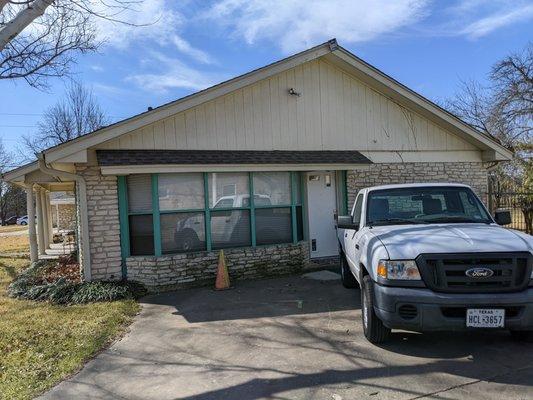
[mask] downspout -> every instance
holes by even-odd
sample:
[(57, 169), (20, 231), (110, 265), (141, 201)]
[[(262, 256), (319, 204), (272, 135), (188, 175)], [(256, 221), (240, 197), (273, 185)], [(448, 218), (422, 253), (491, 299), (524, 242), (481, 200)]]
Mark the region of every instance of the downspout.
[(44, 153), (37, 154), (39, 170), (45, 174), (55, 177), (75, 181), (77, 185), (78, 192), (79, 208), (81, 228), (81, 246), (82, 256), (83, 274), (85, 282), (91, 281), (91, 271), (90, 267), (91, 263), (91, 259), (89, 241), (88, 214), (86, 193), (87, 194), (86, 182), (82, 176), (72, 173), (51, 168), (46, 165)]

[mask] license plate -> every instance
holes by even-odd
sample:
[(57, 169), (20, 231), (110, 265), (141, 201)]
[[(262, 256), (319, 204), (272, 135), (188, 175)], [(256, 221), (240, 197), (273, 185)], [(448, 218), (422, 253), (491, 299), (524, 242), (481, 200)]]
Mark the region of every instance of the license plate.
[(483, 328), (503, 328), (505, 319), (505, 309), (468, 309), (466, 317), (466, 327)]

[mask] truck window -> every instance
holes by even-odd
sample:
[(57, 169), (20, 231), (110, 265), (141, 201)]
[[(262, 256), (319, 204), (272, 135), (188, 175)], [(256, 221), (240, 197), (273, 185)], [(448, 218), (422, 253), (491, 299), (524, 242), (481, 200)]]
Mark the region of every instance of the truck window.
[(430, 187), (415, 187), (378, 190), (369, 192), (367, 203), (367, 224), (374, 225), (405, 223), (488, 223), (493, 222), (479, 200), (468, 187), (460, 187), (434, 186)]
[(356, 224), (360, 224), (362, 207), (363, 197), (362, 195), (358, 195), (356, 201), (353, 214), (352, 217), (352, 221)]

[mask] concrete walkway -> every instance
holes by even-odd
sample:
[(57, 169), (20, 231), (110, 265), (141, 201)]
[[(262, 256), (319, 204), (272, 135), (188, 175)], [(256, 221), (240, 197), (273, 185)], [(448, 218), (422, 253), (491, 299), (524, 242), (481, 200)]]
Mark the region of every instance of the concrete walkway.
[(86, 365), (84, 369), (46, 394), (42, 399), (183, 399), (196, 400), (315, 399), (319, 400), (376, 399), (412, 399), (416, 398), (505, 400), (533, 398), (533, 344), (512, 342), (507, 333), (433, 334), (396, 333), (389, 344), (379, 347), (369, 344), (361, 334), (359, 290), (346, 290), (336, 281), (292, 277), (261, 281), (238, 283), (235, 290), (217, 292), (207, 289), (188, 290), (148, 297), (143, 302), (143, 309), (126, 336)]

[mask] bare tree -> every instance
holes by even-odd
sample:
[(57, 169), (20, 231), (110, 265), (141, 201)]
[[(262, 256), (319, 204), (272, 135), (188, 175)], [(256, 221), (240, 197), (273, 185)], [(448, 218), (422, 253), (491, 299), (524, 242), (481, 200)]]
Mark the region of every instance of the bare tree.
[(70, 67), (74, 60), (73, 55), (96, 50), (100, 44), (96, 36), (95, 19), (104, 19), (124, 24), (135, 25), (120, 19), (121, 15), (142, 0), (0, 0), (0, 79), (23, 79), (32, 86), (42, 89), (47, 88), (47, 78), (68, 75)]
[(497, 208), (504, 192), (513, 191), (520, 192), (515, 206), (521, 209), (526, 222), (526, 231), (533, 234), (533, 80), (533, 45), (531, 42), (522, 53), (514, 54), (507, 57), (494, 65), (489, 76), (489, 84), (483, 85), (475, 81), (463, 82), (458, 93), (444, 105), (449, 110), (479, 130), (498, 139), (502, 144), (515, 149), (515, 157), (511, 162), (499, 165), (491, 173), (491, 182), (497, 182), (495, 196)]
[(96, 100), (91, 91), (79, 83), (73, 82), (68, 88), (65, 98), (45, 111), (42, 119), (38, 124), (38, 132), (32, 136), (24, 136), (23, 140), (25, 147), (33, 153), (39, 152), (45, 149), (70, 140), (103, 127), (108, 123), (108, 119)]
[(3, 224), (6, 218), (7, 211), (6, 207), (5, 194), (8, 190), (8, 186), (7, 182), (3, 181), (1, 178), (1, 174), (7, 170), (10, 163), (11, 157), (5, 148), (0, 138), (0, 224)]

